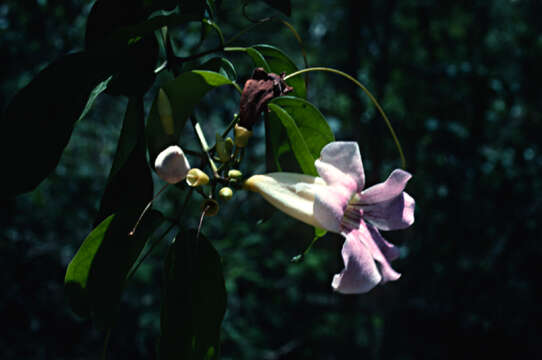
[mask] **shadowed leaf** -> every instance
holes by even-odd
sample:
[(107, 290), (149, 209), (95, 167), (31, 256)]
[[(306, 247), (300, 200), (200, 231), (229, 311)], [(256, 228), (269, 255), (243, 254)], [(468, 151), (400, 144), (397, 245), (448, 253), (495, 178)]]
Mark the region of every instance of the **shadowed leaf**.
[(220, 256), (209, 241), (202, 235), (197, 239), (195, 230), (178, 234), (169, 250), (166, 258), (164, 270), (164, 285), (161, 315), (161, 333), (159, 345), (159, 360), (185, 359), (202, 360), (218, 359), (220, 347), (220, 330), (226, 307), (226, 292)]
[(10, 171), (10, 176), (3, 177), (5, 181), (0, 198), (13, 196), (32, 190), (52, 172), (58, 163), (60, 157), (70, 138), (75, 123), (81, 115), (93, 90), (109, 76), (106, 59), (93, 53), (80, 52), (61, 57), (43, 70), (25, 87), (18, 92), (8, 106), (1, 122), (0, 155), (2, 166)]
[(127, 210), (108, 217), (97, 226), (86, 238), (68, 266), (65, 277), (65, 291), (73, 311), (83, 317), (91, 316), (99, 327), (107, 327), (112, 325), (115, 321), (126, 276), (142, 250), (148, 238), (163, 221), (163, 217), (159, 212), (152, 210), (145, 215), (136, 233), (132, 236), (127, 235), (139, 213), (133, 210)]

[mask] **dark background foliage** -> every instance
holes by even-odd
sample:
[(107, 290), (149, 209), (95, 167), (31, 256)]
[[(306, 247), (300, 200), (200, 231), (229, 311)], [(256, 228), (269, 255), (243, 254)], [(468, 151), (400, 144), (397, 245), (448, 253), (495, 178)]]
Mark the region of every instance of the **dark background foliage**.
[[(400, 245), (402, 256), (393, 265), (404, 277), (362, 296), (342, 296), (331, 292), (331, 275), (341, 269), (340, 238), (329, 234), (319, 241), (300, 265), (288, 260), (305, 248), (312, 236), (312, 229), (279, 213), (263, 224), (255, 223), (262, 203), (255, 195), (238, 192), (230, 205), (224, 206), (221, 215), (205, 222), (204, 231), (222, 255), (229, 301), (222, 332), (223, 359), (414, 359), (536, 356), (542, 296), (538, 283), (542, 202), (540, 130), (542, 115), (541, 71), (542, 43), (539, 1), (389, 1), (293, 1), (291, 22), (304, 40), (310, 65), (333, 66), (357, 77), (372, 90), (390, 116), (406, 153), (408, 170), (415, 175), (407, 190), (417, 200), (416, 223), (406, 231), (386, 233), (388, 239)], [(78, 124), (56, 170), (36, 190), (2, 205), (0, 216), (1, 278), (0, 311), (3, 315), (0, 340), (1, 359), (90, 359), (99, 356), (104, 335), (70, 312), (62, 290), (65, 267), (88, 232), (97, 213), (120, 130), (126, 98), (102, 95), (90, 115)], [(1, 108), (45, 65), (62, 55), (83, 48), (85, 22), (92, 4), (81, 0), (7, 1), (0, 4)], [(381, 180), (399, 163), (396, 151), (382, 119), (360, 91), (339, 77), (316, 72), (310, 75), (309, 97), (327, 117), (338, 138), (359, 140), (370, 185)], [(158, 333), (164, 244), (141, 268), (123, 296), (119, 321), (110, 338), (111, 359), (153, 359)], [(208, 134), (224, 127), (237, 106), (238, 96), (221, 88), (197, 110)], [(237, 40), (238, 44), (268, 43), (284, 49), (302, 66), (301, 53), (293, 35), (278, 22), (268, 22)], [(238, 3), (225, 1), (219, 23), (225, 34), (231, 35), (250, 23), (242, 17)], [(251, 156), (242, 169), (246, 174), (264, 170), (261, 124), (253, 141)], [(166, 212), (183, 198), (183, 192), (173, 188), (155, 205)], [(250, 75), (251, 66), (245, 57), (233, 56), (242, 81)], [(252, 17), (264, 17), (271, 11), (264, 5), (253, 4), (246, 8)], [(200, 35), (188, 27), (181, 32), (186, 47)], [(146, 110), (155, 92), (154, 88), (146, 95)], [(10, 169), (2, 169), (3, 178), (11, 176)], [(196, 215), (199, 204), (190, 209)], [(187, 223), (196, 225), (196, 217)]]

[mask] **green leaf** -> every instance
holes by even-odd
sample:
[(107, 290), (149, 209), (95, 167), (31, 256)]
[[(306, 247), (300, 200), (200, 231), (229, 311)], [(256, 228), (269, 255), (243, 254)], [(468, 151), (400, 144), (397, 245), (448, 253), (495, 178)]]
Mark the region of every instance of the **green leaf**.
[[(193, 70), (180, 75), (175, 79), (165, 84), (163, 88), (170, 101), (172, 109), (175, 128), (174, 141), (178, 138), (188, 118), (192, 113), (195, 107), (208, 92), (217, 87), (225, 85), (232, 85), (232, 81), (220, 73), (200, 70)], [(157, 96), (154, 101), (148, 117), (146, 130), (151, 163), (153, 163), (157, 155), (165, 148), (171, 144), (171, 137), (166, 134), (164, 130), (158, 114), (157, 103)]]
[(159, 344), (159, 360), (190, 359), (194, 360), (205, 359), (218, 359), (220, 348), (220, 329), (226, 307), (226, 292), (220, 256), (209, 241), (202, 234), (198, 239), (195, 231), (188, 231), (183, 233), (179, 233), (169, 250), (165, 262), (163, 296), (161, 315), (161, 332)]
[(267, 73), (272, 72), (270, 66), (267, 62), (263, 55), (257, 50), (254, 48), (250, 47), (245, 49), (245, 51), (252, 59), (256, 67), (260, 67), (264, 69)]
[[(261, 53), (267, 62), (272, 72), (279, 74), (284, 73), (287, 75), (296, 72), (298, 69), (294, 62), (283, 52), (279, 49), (273, 46), (265, 44), (260, 44), (252, 47)], [(288, 85), (292, 86), (295, 90), (291, 94), (299, 97), (306, 98), (306, 88), (304, 79), (300, 76), (296, 76), (286, 81)]]
[[(296, 127), (289, 130), (284, 124), (283, 119), (278, 118), (277, 114), (273, 112), (269, 114), (269, 119), (266, 119), (266, 149), (267, 171), (298, 171), (295, 161), (301, 166), (301, 171), (311, 175), (311, 172), (305, 172), (305, 170), (312, 167), (306, 165), (304, 170), (300, 162), (300, 158), (308, 159), (310, 157), (295, 153), (300, 151), (305, 154), (305, 145), (312, 158), (312, 162), (320, 156), (321, 149), (330, 142), (334, 141), (334, 137), (330, 128), (325, 119), (318, 109), (306, 100), (300, 98), (289, 96), (284, 96), (273, 99), (270, 103), (285, 111), (294, 121)], [(296, 135), (298, 130), (304, 142), (298, 143), (292, 138), (292, 134)]]
[(221, 46), (224, 46), (225, 42), (223, 34), (219, 26), (213, 21), (209, 19), (202, 19), (203, 26), (207, 28), (209, 31), (210, 29), (214, 30), (219, 38), (219, 43), (220, 41)]
[(4, 169), (9, 172), (9, 176), (5, 176), (0, 198), (14, 196), (33, 189), (53, 171), (57, 164), (63, 151), (69, 140), (75, 123), (81, 115), (93, 90), (111, 74), (106, 59), (93, 53), (80, 52), (61, 57), (43, 70), (25, 87), (18, 92), (8, 106), (1, 122), (0, 134), (0, 161)]
[(123, 209), (135, 209), (141, 211), (153, 197), (153, 186), (151, 170), (147, 163), (146, 153), (144, 117), (143, 101), (142, 97), (130, 98), (127, 108), (113, 163), (95, 224), (99, 223), (106, 217)]
[(143, 249), (148, 238), (163, 221), (163, 217), (159, 212), (152, 210), (144, 216), (136, 233), (132, 236), (128, 235), (134, 220), (139, 213), (133, 210), (111, 215), (101, 222), (86, 238), (68, 266), (65, 277), (65, 292), (73, 311), (83, 317), (92, 316), (100, 327), (110, 326), (115, 320), (126, 275)]
[(237, 79), (237, 73), (234, 66), (228, 59), (221, 57), (214, 57), (202, 64), (197, 66), (198, 69), (211, 71), (219, 73), (233, 82)]
[(313, 104), (301, 98), (290, 96), (283, 96), (272, 99), (271, 103), (279, 106), (283, 109), (293, 118), (303, 137), (312, 155), (315, 159), (319, 157), (322, 149), (328, 143), (335, 141), (334, 135), (324, 116)]
[(315, 176), (317, 176), (317, 173), (314, 164), (315, 159), (311, 153), (307, 144), (294, 119), (281, 107), (273, 103), (269, 103), (268, 106), (269, 110), (279, 119), (286, 132), (289, 142), (292, 151), (303, 173)]
[(99, 83), (92, 91), (86, 104), (84, 109), (79, 117), (78, 121), (82, 120), (88, 113), (92, 107), (96, 99), (101, 93), (107, 89), (108, 85), (112, 79), (114, 77), (110, 76), (107, 79)]

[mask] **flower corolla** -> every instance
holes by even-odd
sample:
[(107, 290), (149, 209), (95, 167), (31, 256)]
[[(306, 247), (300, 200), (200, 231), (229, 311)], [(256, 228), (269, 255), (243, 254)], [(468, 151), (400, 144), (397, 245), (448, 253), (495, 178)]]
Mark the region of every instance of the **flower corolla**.
[(322, 149), (320, 158), (316, 160), (315, 164), (319, 177), (293, 173), (280, 172), (253, 176), (246, 180), (244, 188), (259, 193), (271, 204), (287, 214), (308, 224), (341, 234), (345, 239), (342, 249), (344, 269), (333, 277), (332, 288), (341, 293), (366, 293), (380, 283), (397, 280), (400, 276), (389, 263), (400, 255), (398, 249), (382, 237), (379, 230), (394, 230), (408, 228), (414, 221), (415, 200), (403, 190), (412, 174), (400, 169), (394, 170), (385, 181), (364, 190), (365, 176), (358, 145), (354, 142), (331, 142)]

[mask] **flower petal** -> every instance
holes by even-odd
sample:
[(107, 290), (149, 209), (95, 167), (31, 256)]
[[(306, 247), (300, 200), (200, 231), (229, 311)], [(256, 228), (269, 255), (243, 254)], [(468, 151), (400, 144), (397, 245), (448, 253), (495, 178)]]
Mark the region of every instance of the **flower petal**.
[(320, 158), (315, 161), (315, 166), (319, 174), (324, 180), (330, 186), (343, 188), (345, 193), (349, 193), (350, 197), (354, 192), (358, 192), (363, 189), (365, 179), (362, 161), (357, 142), (331, 142), (322, 149)]
[(380, 274), (373, 258), (369, 250), (361, 240), (359, 231), (355, 230), (346, 234), (342, 250), (342, 255), (345, 267), (340, 274), (335, 275), (332, 282), (332, 288), (336, 291), (346, 294), (365, 293), (369, 291), (382, 281), (382, 277)]
[(372, 237), (388, 262), (390, 262), (398, 258), (399, 256), (399, 249), (394, 245), (389, 242), (381, 236), (377, 229), (374, 229), (374, 231), (378, 232), (378, 235)]
[(158, 176), (170, 184), (174, 184), (184, 179), (187, 173), (190, 169), (189, 163), (184, 153), (180, 147), (176, 145), (171, 145), (160, 153), (155, 160), (155, 168)]
[(386, 245), (392, 245), (384, 239), (376, 228), (370, 224), (362, 222), (358, 231), (360, 233), (359, 237), (369, 250), (374, 260), (378, 262), (380, 272), (382, 276), (382, 283), (399, 279), (401, 275), (392, 268), (389, 262), (392, 258), (396, 258), (398, 254), (396, 252), (395, 248), (390, 249), (386, 249)]
[(374, 185), (363, 191), (355, 196), (352, 202), (359, 205), (372, 204), (390, 200), (400, 195), (403, 191), (408, 181), (413, 176), (409, 173), (400, 169), (395, 169), (385, 182)]
[(288, 215), (308, 224), (318, 227), (326, 227), (318, 222), (314, 216), (314, 207), (315, 193), (323, 190), (326, 186), (323, 180), (319, 178), (307, 175), (291, 173), (285, 173), (280, 172), (263, 175), (255, 175), (246, 180), (243, 186), (245, 189), (259, 193), (271, 204)]
[(400, 195), (390, 200), (368, 205), (362, 205), (362, 209), (364, 213), (364, 218), (381, 230), (394, 230), (405, 229), (414, 223), (414, 214), (415, 202), (413, 198), (404, 191)]
[(382, 237), (376, 228), (369, 224), (362, 222), (358, 230), (353, 230), (343, 235), (346, 239), (342, 249), (342, 254), (345, 267), (341, 273), (334, 276), (332, 283), (333, 289), (339, 292), (348, 294), (353, 293), (364, 293), (369, 291), (380, 283), (397, 280), (401, 275), (391, 268), (389, 261), (398, 256), (396, 248)]
[(318, 189), (318, 191), (315, 195), (314, 204), (314, 209), (313, 211), (315, 219), (321, 224), (323, 228), (336, 233), (340, 233), (342, 231), (341, 224), (345, 209), (352, 195), (341, 190), (341, 188), (326, 186)]

